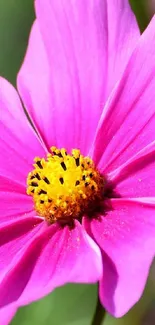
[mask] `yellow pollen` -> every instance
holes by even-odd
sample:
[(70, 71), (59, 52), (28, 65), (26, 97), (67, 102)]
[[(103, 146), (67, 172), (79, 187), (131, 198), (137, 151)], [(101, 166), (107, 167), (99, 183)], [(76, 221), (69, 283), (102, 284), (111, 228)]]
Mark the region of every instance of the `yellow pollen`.
[(47, 153), (47, 160), (37, 157), (35, 158), (34, 169), (28, 174), (27, 183), (27, 194), (33, 197), (35, 208), (39, 216), (44, 217), (48, 222), (52, 223), (59, 221), (62, 223), (69, 223), (76, 219), (80, 219), (85, 214), (89, 214), (102, 199), (105, 181), (96, 168), (92, 160), (88, 157), (81, 155), (80, 150), (73, 149), (71, 155), (67, 154), (67, 151), (63, 148), (59, 150), (55, 147), (51, 147), (51, 153)]

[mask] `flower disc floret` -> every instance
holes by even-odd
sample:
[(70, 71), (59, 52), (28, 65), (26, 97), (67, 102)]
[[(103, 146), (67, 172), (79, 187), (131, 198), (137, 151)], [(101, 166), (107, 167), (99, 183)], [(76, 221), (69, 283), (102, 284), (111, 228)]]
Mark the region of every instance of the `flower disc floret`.
[(59, 150), (55, 147), (51, 147), (51, 153), (47, 154), (47, 159), (35, 158), (34, 170), (29, 173), (27, 180), (28, 187), (26, 192), (33, 197), (35, 208), (38, 214), (46, 219), (48, 222), (53, 223), (57, 221), (69, 223), (75, 219), (80, 219), (83, 214), (89, 214), (102, 199), (105, 181), (96, 168), (93, 162), (90, 158), (82, 156), (79, 150), (73, 148), (71, 156), (64, 148)]

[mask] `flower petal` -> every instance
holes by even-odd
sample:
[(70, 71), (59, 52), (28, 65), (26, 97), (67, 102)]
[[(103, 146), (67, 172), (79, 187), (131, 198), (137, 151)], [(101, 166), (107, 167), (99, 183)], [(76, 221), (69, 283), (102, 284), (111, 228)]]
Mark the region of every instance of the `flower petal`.
[(0, 77), (0, 108), (1, 112), (0, 117), (0, 149), (1, 153), (0, 166), (0, 175), (5, 178), (4, 182), (10, 181), (10, 190), (12, 185), (12, 191), (16, 190), (15, 182), (19, 184), (25, 188), (27, 175), (32, 169), (33, 160), (35, 156), (44, 156), (45, 152), (42, 147), (40, 143), (25, 114), (19, 99), (18, 95), (13, 87), (4, 79)]
[(111, 200), (111, 210), (99, 220), (94, 220), (89, 224), (90, 230), (94, 238), (103, 251), (103, 262), (104, 268), (103, 277), (100, 283), (100, 299), (107, 310), (116, 317), (120, 317), (124, 314), (138, 301), (142, 294), (149, 273), (149, 269), (155, 254), (155, 199), (144, 198), (146, 199), (115, 199)]
[(37, 125), (40, 132), (48, 147), (54, 144), (60, 147), (66, 146), (69, 150), (74, 147), (80, 147), (84, 155), (87, 154), (90, 145), (93, 139), (95, 132), (102, 110), (103, 105), (109, 93), (119, 78), (130, 55), (139, 37), (139, 32), (138, 27), (132, 12), (126, 0), (108, 1), (80, 0), (76, 2), (71, 0), (67, 1), (59, 0), (46, 0), (45, 2), (37, 0), (36, 2), (37, 21), (34, 25), (31, 34), (28, 49), (24, 63), (18, 77), (18, 87), (26, 106)]
[[(89, 237), (78, 222), (76, 222), (76, 227), (71, 230), (67, 227), (63, 229), (59, 228), (56, 224), (47, 228), (35, 238), (24, 253), (20, 261), (6, 276), (0, 286), (0, 305), (2, 306), (18, 299), (18, 305), (26, 304), (32, 301), (40, 298), (55, 288), (68, 282), (85, 282), (83, 283), (95, 282), (100, 279), (102, 272), (102, 262), (100, 250), (93, 240)], [(8, 297), (8, 289), (10, 293)]]
[[(35, 126), (42, 138), (44, 142), (49, 143), (48, 148), (56, 143), (54, 135), (54, 125), (50, 119), (49, 121), (50, 112), (52, 109), (50, 99), (51, 101), (51, 97), (49, 85), (49, 65), (43, 42), (41, 36), (39, 29), (38, 23), (39, 22), (35, 21), (30, 34), (28, 46), (25, 58), (22, 66), (18, 74), (17, 78), (17, 82), (19, 93), (20, 93), (26, 108), (32, 119)], [(48, 139), (49, 135), (51, 137)]]
[(147, 196), (155, 198), (155, 179), (154, 175), (155, 171), (155, 141), (154, 141), (139, 152), (129, 160), (111, 173), (109, 173), (108, 177), (113, 185), (116, 193), (122, 197), (145, 197)]
[(16, 305), (12, 304), (11, 304), (8, 306), (0, 309), (0, 322), (1, 322), (0, 324), (2, 325), (6, 325), (10, 324), (10, 322), (14, 316), (17, 310), (17, 309)]
[(32, 198), (26, 194), (26, 185), (25, 183), (25, 188), (20, 184), (13, 180), (11, 180), (0, 175), (0, 200), (1, 204), (0, 213), (0, 220), (1, 224), (4, 221), (9, 221), (15, 218), (28, 214), (35, 215), (35, 212), (33, 206)]
[(111, 1), (107, 0), (101, 1), (106, 3), (107, 19), (105, 27), (107, 31), (107, 42), (106, 47), (107, 55), (106, 60), (107, 70), (106, 97), (108, 97), (116, 83), (120, 78), (135, 47), (140, 36), (140, 33), (137, 22), (131, 9), (128, 1), (124, 0), (115, 0)]
[(155, 127), (155, 113), (154, 100), (155, 78), (155, 67), (154, 63), (155, 59), (155, 53), (154, 49), (155, 41), (155, 17), (141, 37), (137, 46), (133, 53), (125, 71), (121, 81), (115, 90), (104, 111), (102, 117), (94, 145), (94, 150), (93, 154), (95, 162), (97, 163), (102, 171), (106, 173), (113, 170), (118, 167), (150, 143), (155, 139), (155, 135), (154, 131)]
[(23, 218), (16, 219), (11, 222), (10, 221), (3, 223), (1, 223), (0, 230), (0, 282), (1, 284), (3, 278), (7, 273), (10, 270), (14, 267), (19, 259), (19, 257), (21, 253), (25, 247), (28, 243), (40, 229), (42, 223), (42, 219), (38, 217), (32, 217), (28, 215)]

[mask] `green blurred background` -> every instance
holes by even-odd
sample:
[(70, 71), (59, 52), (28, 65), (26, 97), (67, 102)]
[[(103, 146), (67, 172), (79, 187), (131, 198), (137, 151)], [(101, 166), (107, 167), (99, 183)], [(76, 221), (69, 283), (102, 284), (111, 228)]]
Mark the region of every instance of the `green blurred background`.
[[(14, 325), (41, 325), (45, 324), (52, 325), (90, 325), (94, 314), (97, 300), (97, 285), (68, 285), (54, 291), (52, 294), (38, 302), (20, 309), (11, 324)], [(16, 75), (22, 62), (26, 47), (30, 28), (34, 19), (33, 0), (0, 0), (0, 74), (15, 84)], [(154, 270), (152, 269), (144, 294), (140, 302), (124, 317), (120, 319), (115, 319), (107, 314), (103, 325), (141, 325), (145, 314), (152, 303), (155, 303), (155, 289)], [(136, 15), (141, 30), (144, 30), (151, 18), (153, 11), (149, 5), (154, 0), (131, 0), (131, 5)], [(155, 324), (155, 319), (153, 323), (147, 323), (151, 325)]]

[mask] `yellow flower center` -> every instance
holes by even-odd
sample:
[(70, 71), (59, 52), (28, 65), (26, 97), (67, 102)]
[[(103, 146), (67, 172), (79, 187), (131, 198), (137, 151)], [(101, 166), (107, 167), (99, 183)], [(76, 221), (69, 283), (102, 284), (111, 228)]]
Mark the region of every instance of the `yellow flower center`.
[(27, 194), (33, 197), (35, 208), (39, 216), (44, 217), (48, 222), (53, 223), (57, 221), (61, 222), (63, 224), (70, 224), (75, 219), (81, 219), (82, 216), (92, 212), (102, 199), (105, 181), (96, 168), (93, 162), (90, 158), (82, 156), (79, 150), (73, 148), (71, 156), (68, 154), (64, 148), (60, 150), (55, 147), (51, 147), (51, 153), (48, 153), (46, 160), (37, 157), (35, 158), (34, 169), (29, 174), (27, 180)]

